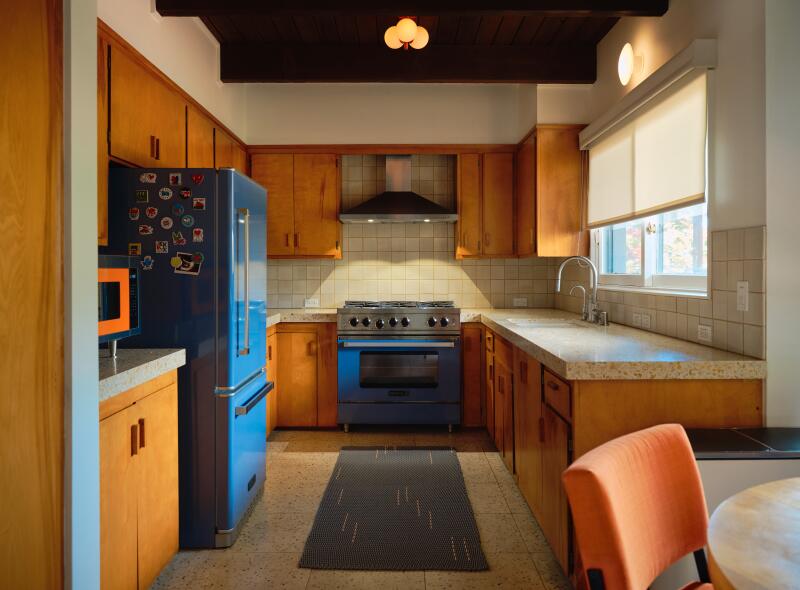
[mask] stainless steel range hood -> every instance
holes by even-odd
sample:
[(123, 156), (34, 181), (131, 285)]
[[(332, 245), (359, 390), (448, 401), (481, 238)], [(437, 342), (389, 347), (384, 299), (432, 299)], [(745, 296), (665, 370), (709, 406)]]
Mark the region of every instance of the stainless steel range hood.
[(342, 223), (404, 223), (443, 222), (452, 223), (457, 221), (457, 214), (426, 198), (411, 191), (411, 155), (386, 155), (386, 191), (340, 214), (339, 218)]

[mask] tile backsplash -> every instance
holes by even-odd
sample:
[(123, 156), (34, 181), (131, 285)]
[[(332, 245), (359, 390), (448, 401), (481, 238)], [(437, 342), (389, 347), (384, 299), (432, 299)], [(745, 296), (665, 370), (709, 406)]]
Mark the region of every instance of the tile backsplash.
[[(647, 314), (650, 318), (650, 331), (758, 358), (765, 358), (765, 226), (713, 232), (710, 236), (710, 298), (690, 298), (677, 296), (649, 294), (607, 289), (600, 290), (598, 295), (599, 307), (609, 313), (609, 321), (634, 326), (634, 314)], [(581, 312), (582, 297), (567, 295), (572, 285), (581, 283), (585, 285), (588, 278), (588, 270), (572, 265), (565, 269), (562, 293), (555, 296), (556, 308)], [(743, 280), (749, 283), (749, 308), (747, 312), (737, 311), (736, 283)], [(698, 339), (698, 325), (711, 326), (712, 342), (703, 342)]]

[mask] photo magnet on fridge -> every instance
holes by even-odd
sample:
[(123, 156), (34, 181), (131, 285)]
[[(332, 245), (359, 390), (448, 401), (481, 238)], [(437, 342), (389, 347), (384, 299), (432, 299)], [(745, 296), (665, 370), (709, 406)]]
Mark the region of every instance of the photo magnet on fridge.
[(140, 261), (140, 265), (143, 270), (147, 271), (152, 270), (154, 263), (154, 259), (151, 255), (147, 255)]
[(155, 183), (157, 179), (157, 174), (150, 172), (146, 172), (139, 175), (139, 181), (142, 183)]
[(202, 243), (204, 240), (204, 232), (203, 228), (195, 228), (192, 230), (192, 234), (193, 242), (196, 243)]
[(175, 270), (174, 269), (175, 274), (183, 274), (197, 276), (201, 270), (202, 260), (196, 261), (194, 254), (185, 252), (177, 252), (175, 257), (171, 258), (171, 263)]
[(200, 174), (196, 174), (191, 176), (192, 182), (197, 185), (201, 184), (202, 183), (204, 179), (204, 175)]
[(169, 252), (169, 245), (168, 241), (155, 241), (155, 252), (158, 254), (165, 254)]
[(167, 187), (164, 187), (160, 189), (158, 193), (159, 197), (163, 200), (168, 200), (172, 198), (173, 194), (173, 190)]
[(188, 228), (194, 226), (195, 222), (194, 216), (193, 216), (189, 214), (186, 214), (181, 217), (181, 223), (183, 226)]
[(176, 186), (182, 184), (182, 175), (179, 173), (171, 173), (169, 176), (169, 184), (173, 186)]
[(206, 197), (194, 197), (192, 200), (192, 210), (206, 210)]
[(137, 207), (133, 207), (129, 208), (129, 219), (134, 221), (139, 219), (140, 215), (140, 209)]
[(183, 236), (181, 231), (172, 232), (172, 241), (174, 245), (181, 246), (185, 245), (187, 242), (186, 238)]
[(190, 188), (186, 187), (181, 188), (181, 189), (179, 193), (181, 198), (186, 199), (190, 198), (192, 193)]
[(158, 208), (153, 206), (148, 206), (145, 211), (145, 214), (148, 218), (153, 219), (158, 215)]
[(161, 227), (166, 230), (170, 230), (173, 226), (173, 222), (172, 218), (168, 217), (163, 217), (160, 222)]
[(149, 191), (146, 189), (140, 189), (135, 191), (135, 198), (137, 203), (145, 203), (149, 202)]
[(183, 205), (179, 203), (175, 203), (172, 207), (172, 214), (177, 217), (181, 216), (185, 213), (185, 209)]
[(128, 256), (140, 256), (142, 253), (142, 243), (128, 243)]
[(154, 231), (154, 230), (153, 226), (145, 224), (140, 224), (142, 225), (139, 225), (138, 231), (140, 235), (152, 235)]

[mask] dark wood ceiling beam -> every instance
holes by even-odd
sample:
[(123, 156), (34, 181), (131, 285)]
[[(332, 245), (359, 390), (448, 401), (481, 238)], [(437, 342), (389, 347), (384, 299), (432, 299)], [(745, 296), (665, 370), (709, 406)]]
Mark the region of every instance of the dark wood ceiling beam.
[(344, 45), (221, 44), (221, 79), (225, 82), (476, 82), (499, 83), (593, 83), (596, 77), (596, 52), (594, 46), (463, 46), (431, 45), (420, 51), (390, 50), (386, 48)]
[(323, 14), (334, 15), (352, 14), (395, 15), (413, 14), (467, 16), (504, 15), (559, 17), (612, 17), (635, 16), (661, 16), (668, 10), (669, 0), (489, 0), (401, 0), (376, 6), (373, 0), (343, 0), (333, 3), (327, 0), (208, 0), (156, 0), (157, 11), (164, 16), (204, 16), (224, 14), (315, 15)]

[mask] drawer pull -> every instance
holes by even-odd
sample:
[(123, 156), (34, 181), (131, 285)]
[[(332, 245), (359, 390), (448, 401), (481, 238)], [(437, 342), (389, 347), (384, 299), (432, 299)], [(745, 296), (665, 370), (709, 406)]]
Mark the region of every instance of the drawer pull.
[(548, 381), (547, 384), (547, 386), (551, 389), (555, 390), (559, 390), (559, 385), (556, 383), (552, 381)]
[(134, 456), (138, 454), (138, 429), (136, 423), (131, 426), (130, 438), (131, 436), (131, 456)]
[(145, 448), (145, 419), (141, 417), (138, 421), (139, 439), (139, 448)]

